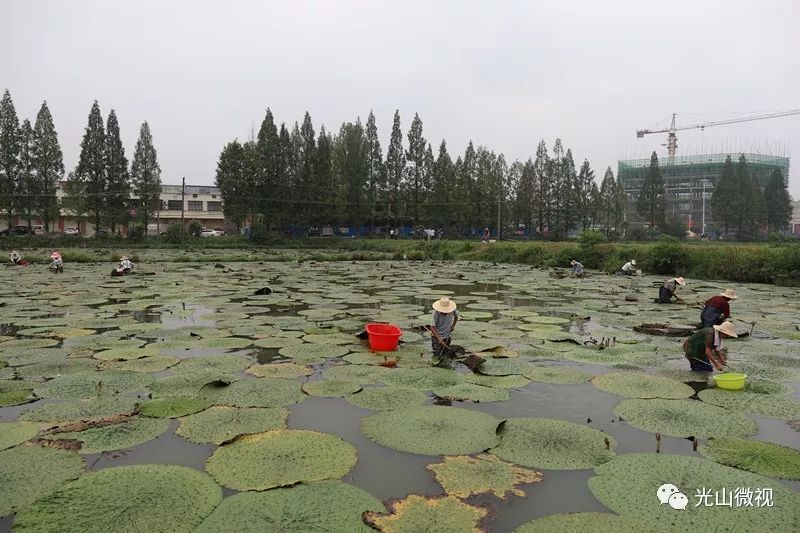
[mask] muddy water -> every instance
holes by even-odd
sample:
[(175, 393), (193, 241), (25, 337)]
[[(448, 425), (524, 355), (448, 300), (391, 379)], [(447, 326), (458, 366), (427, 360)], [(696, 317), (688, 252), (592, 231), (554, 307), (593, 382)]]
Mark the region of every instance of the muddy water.
[[(392, 450), (366, 439), (360, 431), (360, 419), (375, 412), (353, 406), (342, 399), (309, 398), (300, 404), (289, 407), (289, 427), (315, 430), (337, 435), (354, 445), (358, 451), (358, 464), (342, 480), (360, 487), (382, 500), (400, 499), (411, 493), (434, 495), (443, 493), (426, 466), (441, 461), (439, 456), (423, 456)], [(478, 404), (460, 403), (459, 407), (481, 411), (502, 419), (514, 417), (538, 417), (563, 419), (604, 431), (616, 440), (616, 453), (655, 452), (657, 445), (654, 434), (636, 429), (613, 416), (612, 409), (621, 398), (596, 389), (592, 384), (558, 385), (533, 382), (525, 387), (511, 391), (511, 398), (507, 402)], [(485, 525), (489, 531), (507, 532), (532, 519), (556, 513), (589, 511), (608, 512), (591, 494), (586, 483), (593, 474), (591, 469), (575, 471), (542, 471), (542, 482), (520, 486), (527, 494), (525, 498), (511, 496), (506, 501), (490, 496), (474, 497), (468, 501), (490, 510)], [(166, 433), (151, 441), (130, 449), (86, 456), (87, 469), (94, 470), (132, 464), (179, 464), (202, 471), (206, 460), (216, 447), (190, 443), (174, 433), (179, 422), (175, 419)], [(185, 306), (192, 315), (179, 317), (151, 310), (134, 314), (134, 318), (143, 322), (161, 320), (169, 328), (188, 326), (213, 326), (215, 322), (199, 318), (215, 310), (198, 306)], [(508, 286), (498, 283), (480, 283), (468, 285), (438, 285), (432, 289), (457, 296), (478, 293), (495, 293), (491, 298), (519, 305), (537, 304), (536, 298), (516, 298), (502, 296)], [(784, 421), (755, 416), (760, 432), (753, 438), (798, 447), (798, 436)], [(690, 440), (663, 436), (659, 445), (662, 453), (697, 455)], [(229, 352), (247, 354), (262, 363), (282, 359), (276, 349), (249, 349)], [(0, 409), (0, 421), (14, 420), (23, 412), (35, 407), (38, 403)], [(609, 367), (574, 363), (555, 362), (561, 365), (595, 374), (612, 371)], [(218, 350), (178, 350), (173, 354), (181, 358), (210, 355)], [(10, 531), (12, 517), (0, 518), (0, 532)], [(427, 312), (425, 303), (411, 297), (403, 301), (420, 305), (420, 313)], [(590, 332), (597, 324), (590, 321), (577, 327)], [(267, 313), (279, 315), (292, 313), (282, 309)], [(800, 483), (783, 482), (799, 491)], [(226, 496), (236, 492), (225, 488)], [(319, 379), (318, 373), (307, 379)], [(795, 398), (800, 387), (795, 386)], [(295, 306), (295, 311), (306, 306)]]

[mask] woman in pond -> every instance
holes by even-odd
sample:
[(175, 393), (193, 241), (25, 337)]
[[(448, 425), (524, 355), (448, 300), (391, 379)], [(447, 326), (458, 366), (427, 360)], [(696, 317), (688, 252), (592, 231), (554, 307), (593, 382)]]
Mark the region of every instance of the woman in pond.
[(678, 301), (682, 301), (674, 294), (678, 286), (685, 286), (685, 279), (682, 277), (676, 277), (666, 281), (659, 290), (658, 304), (671, 303), (673, 296)]
[(735, 291), (731, 289), (726, 289), (721, 293), (711, 298), (705, 302), (704, 307), (701, 313), (701, 319), (702, 327), (708, 327), (721, 324), (725, 320), (730, 319), (731, 316), (730, 311), (729, 302), (738, 298)]
[(21, 265), (23, 260), (21, 255), (17, 250), (13, 250), (10, 255), (10, 259), (13, 264), (16, 265)]
[(51, 259), (52, 261), (48, 268), (55, 273), (63, 273), (64, 265), (63, 259), (58, 251), (54, 251), (51, 255)]
[(710, 372), (715, 369), (722, 371), (726, 363), (727, 350), (723, 346), (723, 339), (734, 338), (738, 336), (731, 321), (727, 321), (719, 325), (715, 325), (698, 330), (683, 343), (683, 350), (692, 370)]
[(450, 349), (451, 337), (459, 318), (456, 304), (449, 297), (443, 297), (432, 304), (433, 312), (433, 324), (430, 328), (434, 363), (438, 366), (449, 366), (453, 354)]
[(576, 277), (582, 277), (584, 274), (584, 267), (581, 263), (576, 260), (572, 260), (569, 264), (573, 267), (572, 268), (571, 274)]

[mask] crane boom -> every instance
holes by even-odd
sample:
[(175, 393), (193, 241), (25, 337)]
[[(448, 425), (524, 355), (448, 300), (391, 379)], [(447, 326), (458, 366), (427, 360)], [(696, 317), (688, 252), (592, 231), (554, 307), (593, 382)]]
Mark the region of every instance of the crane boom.
[(709, 122), (699, 124), (676, 127), (676, 118), (677, 114), (673, 112), (671, 123), (669, 128), (654, 130), (649, 129), (637, 130), (637, 138), (643, 138), (645, 135), (659, 133), (668, 133), (667, 141), (663, 146), (667, 146), (668, 157), (670, 163), (674, 162), (677, 149), (677, 137), (676, 132), (684, 130), (697, 129), (703, 130), (707, 127), (730, 124), (754, 121), (800, 114), (800, 109), (778, 111), (764, 114), (741, 117)]

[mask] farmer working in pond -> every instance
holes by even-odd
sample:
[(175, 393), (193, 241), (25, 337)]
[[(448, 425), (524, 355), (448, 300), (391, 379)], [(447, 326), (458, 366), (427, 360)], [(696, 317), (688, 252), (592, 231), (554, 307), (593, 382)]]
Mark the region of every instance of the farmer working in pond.
[(631, 276), (636, 274), (636, 261), (632, 259), (623, 265), (621, 270), (621, 274), (626, 275), (631, 275)]
[(737, 334), (731, 321), (726, 321), (719, 325), (715, 325), (698, 330), (683, 343), (683, 350), (692, 370), (710, 372), (715, 368), (721, 371), (726, 364), (727, 351), (723, 346), (723, 339), (736, 338)]
[(572, 260), (570, 263), (572, 267), (572, 269), (571, 274), (576, 277), (582, 277), (584, 274), (584, 267), (581, 263), (576, 260)]
[(433, 324), (430, 329), (432, 337), (432, 346), (434, 362), (437, 366), (443, 365), (448, 366), (448, 359), (451, 355), (450, 348), (451, 337), (454, 330), (459, 319), (459, 315), (455, 303), (447, 297), (443, 297), (433, 303)]
[(704, 308), (701, 313), (701, 319), (702, 327), (707, 327), (720, 324), (725, 320), (731, 317), (730, 312), (729, 301), (737, 299), (735, 291), (731, 289), (728, 289), (706, 301)]
[(683, 277), (675, 277), (677, 278), (672, 278), (666, 281), (659, 290), (658, 304), (662, 304), (671, 303), (673, 296), (678, 301), (682, 301), (675, 294), (676, 290), (678, 286), (685, 286), (685, 281)]
[(14, 250), (13, 250), (10, 255), (10, 259), (13, 264), (16, 265), (20, 265), (22, 260), (22, 257), (18, 251)]
[(134, 266), (130, 260), (127, 255), (123, 255), (120, 260), (120, 263), (116, 270), (119, 273), (116, 275), (125, 275), (129, 274), (133, 270)]
[(58, 251), (54, 251), (51, 255), (52, 262), (47, 268), (55, 273), (63, 273), (64, 265), (63, 259)]

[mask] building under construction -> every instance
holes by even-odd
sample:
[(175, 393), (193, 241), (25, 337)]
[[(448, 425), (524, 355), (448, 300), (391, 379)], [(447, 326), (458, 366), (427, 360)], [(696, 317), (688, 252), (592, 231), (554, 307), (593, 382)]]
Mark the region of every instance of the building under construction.
[[(741, 153), (692, 155), (660, 159), (660, 171), (667, 191), (666, 204), (667, 217), (684, 221), (689, 229), (698, 234), (715, 231), (710, 206), (710, 200), (714, 187), (721, 175), (724, 162), (729, 154), (735, 165)], [(636, 203), (644, 180), (650, 166), (650, 159), (618, 160), (618, 176), (622, 183), (628, 198), (627, 220), (629, 229), (643, 227), (647, 223), (636, 213)], [(774, 169), (780, 170), (788, 186), (790, 157), (766, 155), (754, 153), (744, 153), (750, 173), (763, 188)]]

